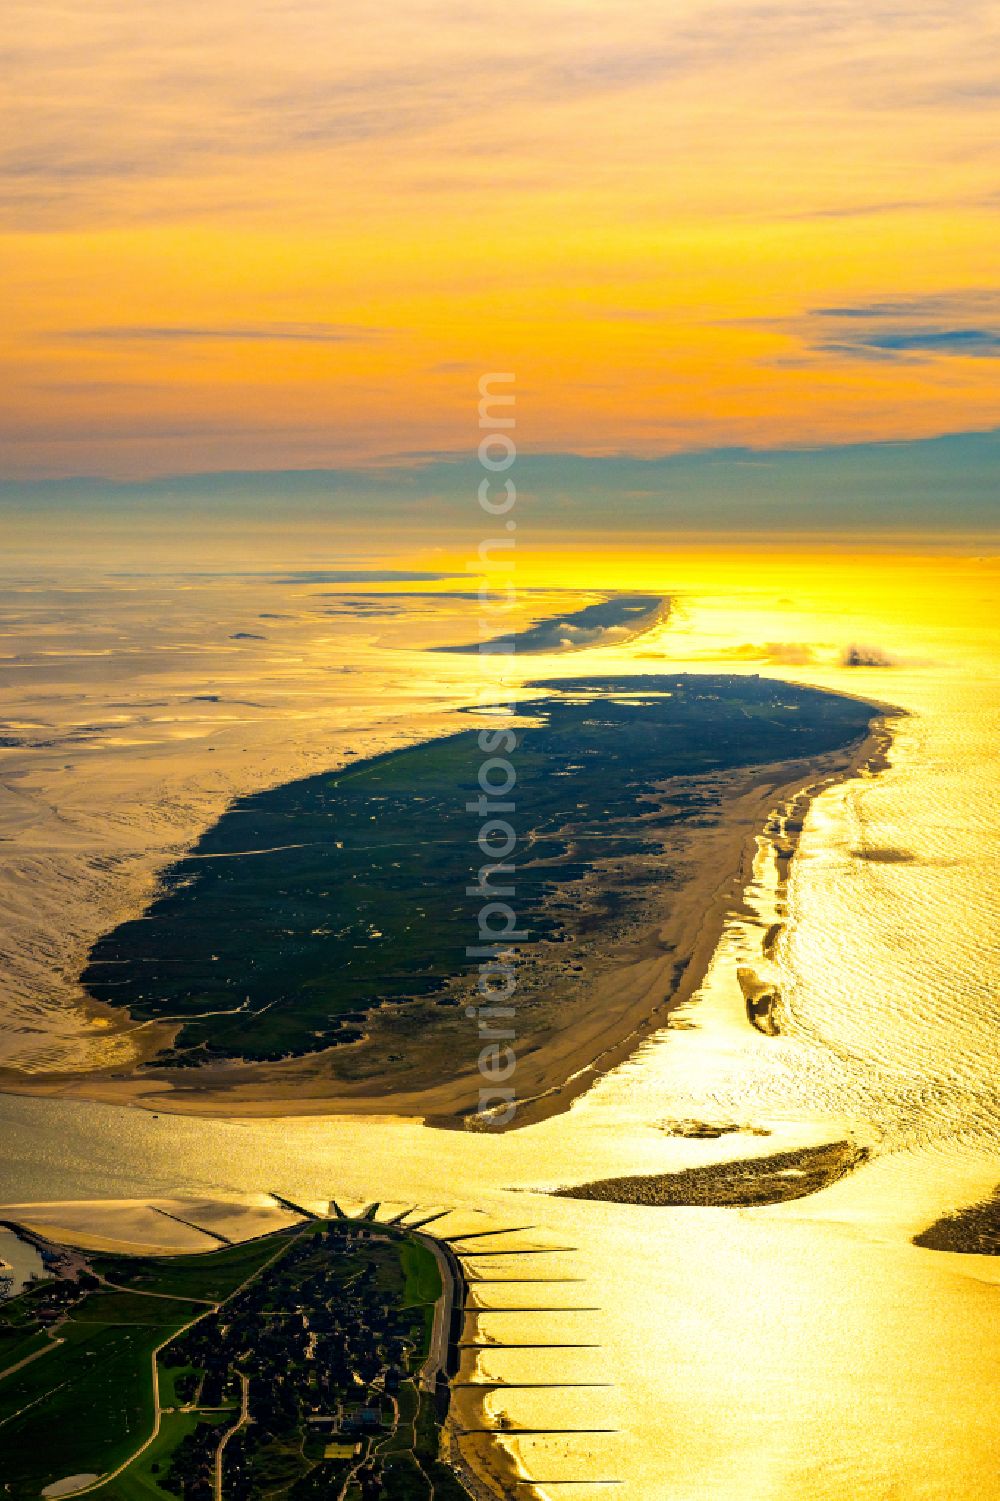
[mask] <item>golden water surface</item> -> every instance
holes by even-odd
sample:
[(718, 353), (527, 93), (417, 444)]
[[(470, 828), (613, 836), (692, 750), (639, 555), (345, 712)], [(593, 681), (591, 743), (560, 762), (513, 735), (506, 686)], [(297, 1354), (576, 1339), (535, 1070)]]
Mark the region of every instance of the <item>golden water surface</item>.
[[(584, 1345), (581, 1349), (488, 1350), (479, 1357), (482, 1377), (506, 1381), (601, 1382), (609, 1386), (509, 1389), (486, 1404), (516, 1427), (613, 1430), (503, 1439), (548, 1501), (608, 1495), (632, 1501), (986, 1501), (1000, 1497), (1000, 1269), (995, 1259), (919, 1250), (910, 1238), (945, 1211), (984, 1198), (1000, 1175), (1000, 1021), (996, 975), (998, 782), (994, 757), (1000, 709), (995, 628), (997, 560), (965, 556), (660, 549), (637, 555), (537, 555), (522, 562), (521, 585), (649, 589), (673, 596), (672, 617), (653, 634), (628, 645), (518, 664), (525, 677), (614, 669), (760, 672), (874, 698), (903, 710), (886, 771), (825, 791), (810, 810), (788, 892), (789, 922), (774, 959), (786, 997), (786, 1030), (774, 1039), (750, 1029), (734, 972), (773, 917), (776, 893), (766, 848), (682, 1027), (662, 1030), (559, 1117), (498, 1138), (389, 1120), (195, 1121), (78, 1102), (8, 1097), (1, 1106), (19, 1166), (1, 1192), (6, 1200), (131, 1197), (194, 1188), (225, 1194), (266, 1191), (484, 1209), (501, 1225), (534, 1227), (508, 1243), (550, 1247), (542, 1257), (476, 1258), (474, 1272), (583, 1278), (563, 1289), (564, 1302), (600, 1310), (483, 1316), (481, 1341)], [(647, 1208), (553, 1198), (537, 1190), (616, 1174), (658, 1171), (847, 1136), (872, 1150), (867, 1165), (814, 1197), (754, 1210)], [(420, 657), (391, 629), (355, 647), (387, 683), (421, 673), (425, 700), (460, 701), (474, 681), (475, 661)], [(668, 1134), (661, 1123), (691, 1117), (736, 1123), (772, 1133), (693, 1141)], [(534, 1285), (490, 1288), (494, 1304), (553, 1304)], [(885, 660), (878, 668), (840, 665), (851, 644)]]

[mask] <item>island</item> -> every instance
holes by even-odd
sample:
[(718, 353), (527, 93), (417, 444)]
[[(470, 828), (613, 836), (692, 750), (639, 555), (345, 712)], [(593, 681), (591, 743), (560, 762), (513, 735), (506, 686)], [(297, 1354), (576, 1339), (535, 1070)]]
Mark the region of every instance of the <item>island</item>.
[(635, 640), (668, 619), (670, 611), (670, 598), (653, 595), (615, 594), (608, 598), (560, 615), (551, 615), (517, 632), (476, 643), (432, 648), (437, 651), (475, 655), (504, 645), (517, 654), (546, 654), (621, 645)]
[[(466, 730), (238, 799), (187, 855), (164, 872), (159, 893), (141, 916), (122, 922), (93, 946), (82, 979), (109, 1037), (128, 1035), (135, 1063), (77, 1075), (6, 1076), (6, 1087), (70, 1093), (191, 1112), (241, 1114), (324, 1111), (409, 1114), (448, 1127), (478, 1126), (477, 967), (466, 951), (477, 942), (484, 858), (477, 848), (481, 717)], [(561, 1109), (694, 993), (749, 874), (758, 841), (783, 802), (795, 810), (783, 823), (781, 858), (786, 870), (810, 792), (874, 763), (881, 709), (862, 699), (753, 675), (660, 675), (556, 679), (530, 685), (507, 719), (517, 780), (510, 817), (518, 838), (511, 879), (520, 935), (510, 947), (516, 966), (517, 1126)]]
[(457, 1367), (452, 1277), (461, 1276), (454, 1258), (420, 1232), (368, 1218), (310, 1218), (272, 1234), (205, 1253), (143, 1256), (84, 1252), (40, 1241), (50, 1275), (0, 1306), (0, 1441), (5, 1455), (0, 1494), (22, 1501), (81, 1495), (105, 1501), (256, 1501), (263, 1497), (305, 1501), (468, 1501), (474, 1494), (441, 1455), (441, 1435), (449, 1404), (449, 1377)]

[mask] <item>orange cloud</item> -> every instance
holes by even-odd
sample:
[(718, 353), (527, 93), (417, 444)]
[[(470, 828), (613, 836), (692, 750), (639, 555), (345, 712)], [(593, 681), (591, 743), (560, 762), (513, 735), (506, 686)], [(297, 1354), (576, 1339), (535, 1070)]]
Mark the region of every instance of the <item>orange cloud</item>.
[(944, 12), (936, 0), (822, 0), (808, 8), (767, 0), (622, 0), (611, 13), (582, 0), (391, 0), (379, 7), (332, 7), (317, 0), (152, 4), (150, 0), (96, 0), (84, 7), (13, 0), (0, 183), (0, 271), (15, 308), (0, 354), (6, 399), (2, 425), (13, 473), (147, 473), (175, 469), (363, 463), (398, 452), (468, 449), (475, 371), (502, 367), (519, 372), (522, 443), (547, 450), (651, 454), (722, 444), (775, 445), (914, 436), (993, 424), (996, 376), (984, 346), (909, 343), (905, 359), (878, 359), (858, 340), (802, 358), (801, 323), (811, 309), (963, 295), (990, 286), (995, 250), (997, 105), (987, 77), (997, 50), (996, 12), (974, 0)]

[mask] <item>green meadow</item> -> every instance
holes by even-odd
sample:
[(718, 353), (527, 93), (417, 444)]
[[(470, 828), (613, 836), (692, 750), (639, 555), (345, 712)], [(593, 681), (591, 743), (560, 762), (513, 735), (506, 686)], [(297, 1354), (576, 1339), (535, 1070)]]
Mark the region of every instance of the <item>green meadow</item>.
[[(482, 817), (466, 806), (480, 797), (478, 729), (472, 729), (238, 800), (165, 877), (162, 892), (140, 919), (124, 923), (95, 944), (82, 979), (93, 996), (142, 1018), (180, 1018), (175, 1045), (157, 1060), (178, 1068), (229, 1058), (272, 1060), (329, 1048), (358, 1037), (367, 1012), (384, 1001), (429, 1000), (447, 1006), (446, 984), (469, 970), (465, 949), (475, 938), (480, 896), (466, 892), (484, 858), (475, 844)], [(753, 676), (674, 676), (547, 682), (517, 722), (515, 810), (518, 915), (530, 943), (545, 939), (573, 942), (580, 928), (579, 905), (565, 898), (599, 861), (637, 855), (647, 860), (651, 879), (662, 880), (662, 844), (649, 822), (650, 796), (661, 780), (816, 755), (852, 744), (865, 734), (874, 708), (852, 698)], [(628, 888), (608, 897), (602, 919), (611, 925), (628, 917)], [(694, 796), (671, 817), (696, 820), (706, 812)]]

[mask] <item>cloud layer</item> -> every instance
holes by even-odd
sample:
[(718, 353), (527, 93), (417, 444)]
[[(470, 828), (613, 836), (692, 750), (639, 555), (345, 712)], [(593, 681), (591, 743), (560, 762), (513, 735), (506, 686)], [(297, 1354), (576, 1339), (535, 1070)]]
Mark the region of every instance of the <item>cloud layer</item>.
[(610, 13), (586, 0), (398, 0), (378, 6), (331, 6), (327, 0), (178, 0), (168, 8), (148, 0), (9, 0), (0, 122), (0, 253), (11, 316), (0, 360), (7, 473), (142, 475), (185, 468), (340, 467), (422, 450), (468, 451), (478, 371), (516, 369), (524, 395), (518, 437), (533, 450), (656, 454), (723, 445), (759, 447), (917, 437), (992, 423), (998, 310), (976, 300), (995, 263), (997, 192), (997, 9), (983, 0), (815, 0), (621, 0)]

